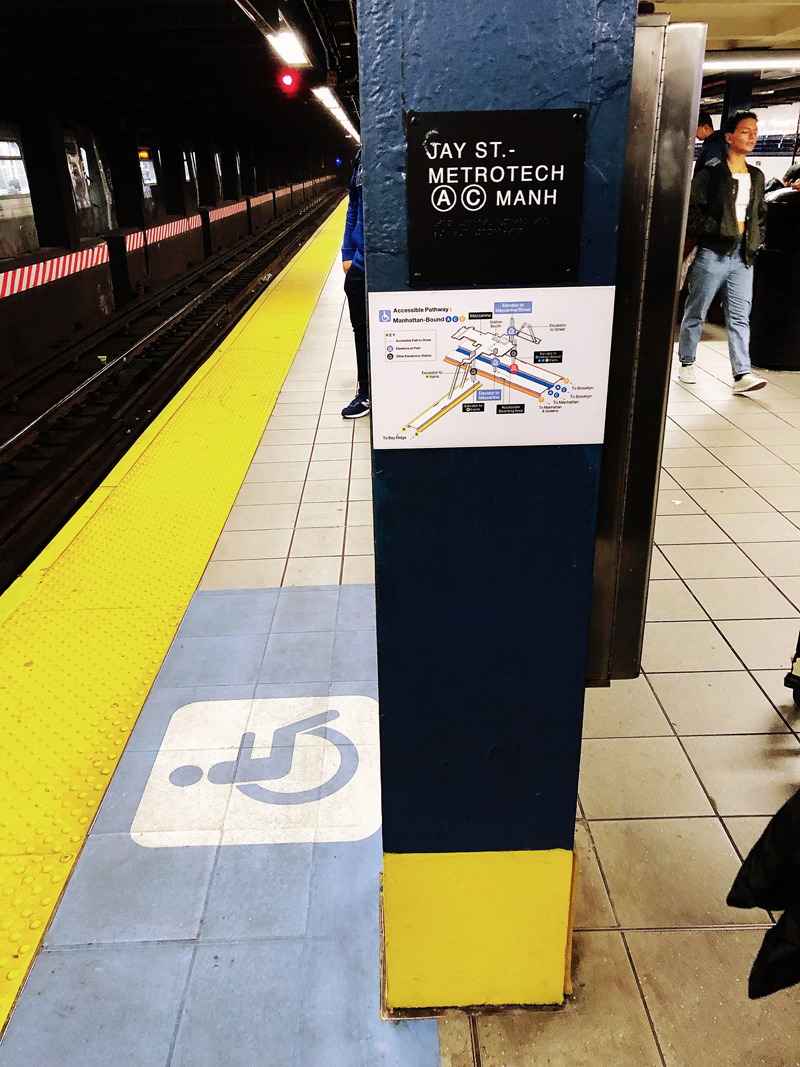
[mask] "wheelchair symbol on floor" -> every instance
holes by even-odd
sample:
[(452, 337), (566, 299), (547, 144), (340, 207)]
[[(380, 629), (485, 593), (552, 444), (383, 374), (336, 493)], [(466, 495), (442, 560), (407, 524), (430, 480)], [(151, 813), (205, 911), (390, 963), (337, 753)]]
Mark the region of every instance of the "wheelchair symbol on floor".
[[(255, 733), (247, 732), (242, 735), (236, 759), (214, 764), (208, 772), (208, 782), (219, 785), (234, 785), (246, 796), (265, 804), (286, 805), (306, 804), (324, 799), (340, 790), (351, 781), (358, 767), (359, 761), (357, 747), (343, 734), (322, 724), (339, 717), (339, 712), (333, 709), (276, 729), (273, 734), (270, 755), (262, 758), (253, 758), (252, 753), (255, 741)], [(340, 755), (340, 766), (329, 780), (316, 788), (293, 792), (280, 792), (267, 789), (256, 783), (282, 779), (291, 772), (297, 735), (307, 733), (326, 739), (335, 745)], [(203, 778), (203, 768), (192, 765), (177, 767), (169, 776), (169, 780), (174, 786), (187, 787), (195, 784)]]

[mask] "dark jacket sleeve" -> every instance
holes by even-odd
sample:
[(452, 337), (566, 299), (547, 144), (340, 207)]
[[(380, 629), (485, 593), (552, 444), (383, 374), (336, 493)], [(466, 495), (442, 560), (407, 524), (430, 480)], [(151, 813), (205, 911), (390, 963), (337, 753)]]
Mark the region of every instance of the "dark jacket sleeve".
[(355, 255), (357, 246), (354, 238), (354, 234), (358, 219), (359, 191), (352, 181), (349, 190), (349, 198), (342, 249), (342, 261), (352, 261)]
[(719, 225), (718, 221), (706, 213), (708, 205), (708, 190), (710, 174), (709, 168), (705, 167), (696, 173), (692, 180), (687, 225), (687, 233), (696, 236), (712, 236), (719, 233)]
[[(758, 221), (759, 245), (763, 245), (765, 240), (766, 230), (767, 205), (765, 200), (764, 189), (762, 186), (758, 207)], [(763, 174), (759, 172), (762, 185), (764, 181)]]

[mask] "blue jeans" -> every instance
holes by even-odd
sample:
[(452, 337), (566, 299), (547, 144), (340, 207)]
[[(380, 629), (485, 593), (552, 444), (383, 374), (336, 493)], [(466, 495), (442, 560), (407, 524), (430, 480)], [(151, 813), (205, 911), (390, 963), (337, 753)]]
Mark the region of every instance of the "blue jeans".
[(679, 356), (681, 364), (688, 365), (693, 363), (707, 313), (714, 296), (721, 290), (729, 343), (730, 358), (734, 375), (741, 375), (751, 371), (749, 351), (750, 333), (749, 319), (752, 300), (753, 269), (743, 262), (740, 245), (730, 257), (703, 247), (699, 248), (689, 274), (689, 291), (679, 335)]

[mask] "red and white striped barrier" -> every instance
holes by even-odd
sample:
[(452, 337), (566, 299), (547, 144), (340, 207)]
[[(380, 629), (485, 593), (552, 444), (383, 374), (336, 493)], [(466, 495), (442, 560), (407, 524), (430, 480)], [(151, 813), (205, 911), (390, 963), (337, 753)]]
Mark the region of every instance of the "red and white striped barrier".
[(16, 294), (95, 266), (108, 262), (108, 248), (105, 242), (87, 249), (33, 264), (0, 274), (0, 298)]
[(200, 227), (201, 223), (201, 215), (196, 215), (188, 218), (175, 220), (161, 225), (150, 228), (145, 231), (139, 231), (126, 236), (126, 251), (131, 251), (143, 247), (145, 243), (151, 245), (157, 242)]
[(251, 206), (258, 206), (268, 201), (271, 201), (273, 197), (273, 192), (269, 192), (255, 197), (251, 197)]
[(246, 210), (247, 205), (246, 201), (215, 209), (209, 212), (209, 220), (213, 222), (240, 212)]

